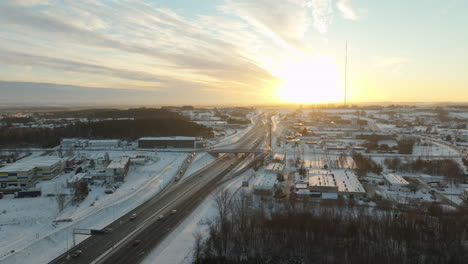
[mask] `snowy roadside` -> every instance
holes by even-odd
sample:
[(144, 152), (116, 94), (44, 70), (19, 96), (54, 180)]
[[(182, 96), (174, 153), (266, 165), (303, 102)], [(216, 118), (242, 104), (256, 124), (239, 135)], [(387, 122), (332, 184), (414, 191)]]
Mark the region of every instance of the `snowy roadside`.
[(151, 252), (149, 254), (141, 264), (163, 263), (184, 264), (192, 263), (192, 251), (195, 239), (194, 234), (199, 233), (206, 237), (208, 231), (207, 229), (208, 225), (206, 223), (212, 220), (216, 215), (215, 199), (220, 192), (228, 191), (233, 194), (242, 188), (242, 181), (251, 176), (251, 172), (247, 170), (247, 172), (221, 186), (193, 211), (169, 236), (164, 239), (162, 243)]

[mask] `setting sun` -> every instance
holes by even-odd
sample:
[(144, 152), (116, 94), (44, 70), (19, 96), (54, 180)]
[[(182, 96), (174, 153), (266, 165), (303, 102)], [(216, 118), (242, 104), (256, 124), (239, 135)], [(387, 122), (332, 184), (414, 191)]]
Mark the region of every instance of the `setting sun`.
[(279, 100), (294, 103), (315, 103), (330, 102), (340, 100), (343, 96), (342, 81), (339, 70), (336, 64), (332, 59), (325, 57), (315, 57), (309, 56), (288, 64), (278, 71), (277, 76), (283, 80), (279, 85), (276, 95)]

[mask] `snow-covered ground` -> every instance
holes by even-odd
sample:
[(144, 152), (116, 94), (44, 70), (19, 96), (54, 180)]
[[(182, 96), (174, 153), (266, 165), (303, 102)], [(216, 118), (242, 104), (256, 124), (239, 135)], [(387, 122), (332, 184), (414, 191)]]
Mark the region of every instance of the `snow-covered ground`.
[(242, 189), (242, 181), (251, 177), (252, 173), (251, 171), (247, 171), (224, 185), (211, 195), (200, 205), (195, 209), (193, 213), (182, 222), (169, 236), (164, 239), (162, 243), (149, 254), (142, 263), (145, 264), (160, 263), (183, 264), (187, 264), (192, 263), (192, 251), (195, 239), (194, 234), (199, 233), (206, 237), (208, 231), (206, 223), (211, 220), (216, 216), (216, 209), (214, 200), (219, 193), (224, 191), (228, 191), (235, 194)]
[(215, 160), (215, 157), (214, 157), (208, 153), (204, 152), (202, 153), (198, 153), (194, 160), (191, 163), (184, 174), (182, 178), (183, 179), (185, 179), (189, 177), (195, 172), (203, 167), (207, 166), (210, 163)]
[[(72, 246), (72, 232), (74, 228), (99, 229), (104, 227), (114, 220), (130, 211), (156, 194), (172, 180), (188, 154), (182, 153), (159, 153), (157, 161), (150, 161), (142, 166), (133, 166), (127, 175), (125, 183), (113, 194), (104, 194), (104, 187), (92, 185), (91, 191), (86, 199), (78, 205), (68, 204), (60, 214), (55, 197), (46, 197), (15, 199), (8, 196), (0, 201), (0, 229), (2, 236), (0, 243), (0, 260), (1, 264), (14, 263), (46, 263)], [(50, 188), (55, 188), (54, 184), (61, 186), (62, 176), (45, 183)], [(65, 222), (53, 224), (54, 219), (72, 218), (74, 222)], [(85, 236), (77, 236), (77, 243), (85, 239)], [(120, 153), (111, 153), (114, 157)], [(14, 254), (10, 250), (15, 250)]]

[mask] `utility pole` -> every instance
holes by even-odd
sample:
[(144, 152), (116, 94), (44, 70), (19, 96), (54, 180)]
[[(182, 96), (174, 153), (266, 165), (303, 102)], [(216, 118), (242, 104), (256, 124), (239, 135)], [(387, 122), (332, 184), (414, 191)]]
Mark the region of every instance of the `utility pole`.
[(347, 56), (348, 50), (347, 46), (347, 42), (346, 40), (345, 49), (345, 65), (344, 82), (344, 107), (346, 107), (346, 103), (347, 89)]

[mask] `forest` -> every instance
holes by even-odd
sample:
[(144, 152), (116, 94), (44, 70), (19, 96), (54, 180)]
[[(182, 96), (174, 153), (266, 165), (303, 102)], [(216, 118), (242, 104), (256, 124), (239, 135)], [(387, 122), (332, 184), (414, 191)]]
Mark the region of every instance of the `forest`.
[(444, 176), (450, 181), (458, 183), (461, 183), (465, 177), (464, 172), (459, 163), (451, 159), (429, 160), (420, 159), (412, 160), (403, 160), (399, 158), (386, 158), (383, 163), (390, 169), (401, 172), (416, 173), (424, 173), (429, 175), (438, 176)]
[(152, 108), (131, 108), (127, 109), (92, 109), (69, 111), (64, 111), (41, 113), (37, 115), (39, 116), (47, 118), (84, 118), (93, 119), (116, 118), (124, 118), (147, 119), (187, 119), (178, 113), (166, 109)]
[(299, 264), (314, 263), (428, 263), (465, 263), (468, 256), (468, 214), (464, 212), (444, 212), (438, 205), (430, 203), (426, 206), (427, 210), (397, 211), (390, 209), (360, 207), (349, 203), (343, 207), (313, 203), (300, 206), (296, 204), (275, 202), (273, 207), (256, 203), (251, 195), (242, 193), (234, 197), (225, 191), (215, 199), (217, 215), (208, 221), (208, 231), (206, 235), (196, 234), (193, 252), (193, 264), (226, 263), (295, 263)]
[(77, 138), (100, 139), (114, 139), (135, 140), (141, 137), (150, 136), (196, 136), (209, 138), (213, 136), (212, 129), (192, 122), (181, 119), (172, 119), (167, 118), (163, 119), (146, 119), (124, 120), (107, 120), (95, 122), (79, 122), (67, 126), (51, 128), (10, 128), (6, 127), (0, 128), (0, 147), (53, 147), (59, 145), (62, 138)]

